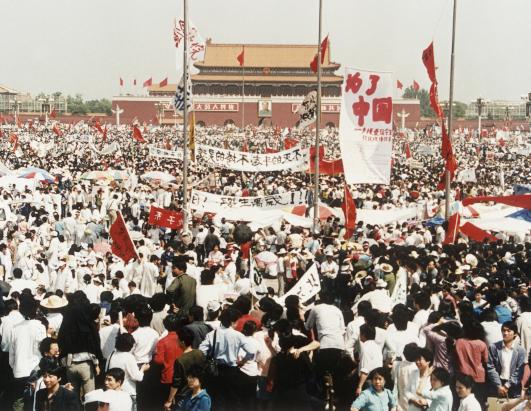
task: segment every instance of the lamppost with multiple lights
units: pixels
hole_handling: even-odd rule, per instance
[[[477,107],[478,115],[478,135],[481,135],[481,131],[482,127],[481,123],[482,121],[483,107],[485,107],[488,101],[480,96],[480,97],[477,98],[475,102]]]

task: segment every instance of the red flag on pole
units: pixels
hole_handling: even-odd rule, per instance
[[[351,238],[355,230],[356,224],[356,205],[353,199],[349,189],[345,183],[344,190],[344,200],[341,207],[344,213],[345,219],[345,223],[346,233],[344,238],[347,240]]]
[[[460,221],[460,217],[459,213],[454,213],[448,220],[448,226],[443,244],[453,244],[455,241],[459,232]]]
[[[112,253],[119,257],[127,263],[132,259],[138,257],[133,241],[131,239],[123,218],[121,212],[117,212],[117,217],[115,221],[110,228],[109,232],[113,242],[111,248]]]
[[[405,144],[405,153],[406,159],[410,159],[412,156],[411,157],[411,152],[409,142],[406,141]]]
[[[328,47],[328,36],[326,36],[324,40],[321,43],[321,66],[324,62],[325,56],[326,51]],[[318,56],[317,53],[314,57],[314,59],[310,62],[310,66],[311,70],[315,73],[317,73],[318,66],[317,61]]]
[[[145,81],[144,80],[143,87],[148,87],[152,86],[152,79],[150,76],[150,78]]]
[[[119,84],[120,86],[124,86],[124,81],[120,76],[119,80]]]
[[[13,144],[13,152],[17,152],[16,151],[18,147],[18,138],[17,134],[13,133],[12,133],[9,138],[10,143]]]
[[[168,82],[168,78],[166,76],[166,78],[162,80],[159,84],[159,87],[163,87],[167,86]]]
[[[141,132],[139,128],[135,125],[134,127],[133,125],[133,133],[132,135],[135,140],[141,143],[146,143],[145,139],[143,137]]]
[[[96,120],[94,124],[94,128],[95,128],[101,133],[103,133],[103,130],[98,120]]]
[[[417,83],[414,79],[413,84],[413,88],[415,92],[417,92],[420,90],[420,86],[419,83]]]
[[[137,85],[137,81],[135,78],[133,81],[133,85],[136,86]]]
[[[433,42],[423,51],[422,56],[422,60],[427,70],[429,78],[432,83],[436,83],[437,82],[436,77],[436,71],[434,59],[434,51]]]
[[[55,119],[57,116],[57,114],[55,110],[56,109],[52,110],[51,114],[50,115],[51,118]]]
[[[497,238],[473,224],[467,221],[463,226],[460,227],[460,232],[468,237],[468,238],[478,242],[483,242],[485,239],[491,242],[497,241]]]
[[[61,131],[57,126],[55,123],[52,129],[53,132],[59,137],[63,136]]]
[[[149,224],[172,229],[177,230],[182,229],[184,225],[183,222],[183,213],[156,207],[151,206],[150,211],[148,222]]]
[[[105,143],[107,140],[107,127],[106,125],[103,131],[102,138],[102,139]]]
[[[403,88],[403,84],[399,81],[401,80],[397,80],[397,84],[396,82],[397,85],[396,85],[398,89],[402,90]]]
[[[241,52],[237,57],[237,61],[238,61],[240,66],[244,66],[245,61],[245,57],[244,55],[245,51],[243,47]]]

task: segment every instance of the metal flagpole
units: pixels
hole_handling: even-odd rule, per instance
[[[315,148],[315,154],[314,159],[315,163],[314,182],[314,220],[313,229],[314,233],[317,233],[319,229],[319,156],[320,134],[321,106],[321,47],[322,25],[322,0],[319,0],[319,12],[318,35],[317,73],[317,98],[316,125]]]
[[[187,194],[188,186],[188,143],[187,139],[188,111],[187,107],[188,103],[188,40],[188,4],[187,0],[184,0],[183,4],[184,6],[184,50],[183,61],[184,95],[183,101],[184,105],[183,110],[183,218],[184,231],[188,229],[188,192]]]
[[[454,70],[455,40],[456,18],[456,14],[457,0],[454,0],[453,7],[453,17],[452,34],[451,55],[450,78],[449,110],[448,113],[448,138],[453,148],[452,136],[453,134],[452,128],[453,112],[453,99],[454,77]],[[445,184],[445,218],[447,221],[449,217],[450,207],[450,184],[451,178],[450,171],[446,169]]]
[[[242,69],[242,121],[241,126],[244,133],[244,141],[245,139],[245,133],[244,129],[245,125],[244,121],[245,115],[244,97],[245,95],[245,60],[244,45],[242,45],[243,60]]]

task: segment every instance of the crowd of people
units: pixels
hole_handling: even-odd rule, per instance
[[[360,221],[349,238],[342,219],[332,216],[321,220],[318,232],[283,221],[276,225],[250,230],[247,222],[216,219],[213,213],[190,213],[190,227],[176,231],[148,224],[151,206],[182,211],[182,162],[149,156],[148,144],[163,148],[184,146],[175,128],[151,127],[142,129],[146,145],[132,139],[129,126],[106,126],[106,142],[92,124],[59,125],[61,137],[50,126],[25,124],[22,129],[3,129],[18,138],[0,140],[0,173],[8,175],[28,166],[49,172],[53,180],[37,172],[38,184],[0,186],[0,334],[1,338],[0,409],[29,410],[108,409],[112,411],[177,410],[399,410],[476,411],[503,406],[503,411],[526,409],[530,404],[531,297],[529,293],[531,233],[494,232],[497,241],[477,243],[462,235],[452,244],[443,244],[447,224],[430,224],[426,215],[383,225]],[[382,210],[418,207],[435,216],[444,213],[444,192],[437,188],[443,164],[439,154],[440,138],[435,127],[396,134],[390,185],[360,185],[348,187],[359,209]],[[461,169],[475,169],[475,182],[452,182],[452,202],[476,195],[509,195],[515,184],[529,184],[530,160],[517,149],[528,144],[529,134],[519,130],[506,140],[480,136],[473,130],[459,130],[453,146]],[[215,194],[253,197],[307,189],[308,206],[312,204],[313,175],[292,171],[245,173],[194,163],[190,165],[189,186]],[[244,130],[216,127],[196,128],[196,143],[255,152],[282,148],[286,136],[309,148],[315,132],[248,127]],[[126,262],[112,254],[109,228],[120,212],[134,241],[138,257]],[[342,175],[320,176],[320,200],[333,208],[342,206],[345,185]],[[321,135],[327,158],[340,157],[337,130],[328,127]],[[296,292],[297,284],[315,266],[319,279],[309,299]],[[140,176],[151,171],[164,171],[176,177],[173,183],[143,180]],[[114,178],[91,177],[91,171],[116,170]],[[116,151],[102,155],[103,148],[115,143]],[[406,144],[415,160],[405,159]],[[273,257],[261,261],[260,252]],[[258,290],[255,275],[262,280]]]

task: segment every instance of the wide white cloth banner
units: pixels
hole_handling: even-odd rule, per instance
[[[217,212],[221,209],[247,208],[272,209],[279,209],[299,205],[306,204],[306,191],[289,192],[280,194],[252,197],[240,197],[219,195],[196,190],[192,190],[189,205],[191,209],[212,212]]]
[[[369,183],[378,184],[389,184],[391,171],[393,109],[392,104],[393,82],[391,73],[368,71],[351,68],[346,68],[343,82],[339,130],[339,138],[342,158],[349,161],[343,161],[346,183],[351,184]]]
[[[308,150],[297,146],[287,150],[269,154],[260,154],[228,150],[211,146],[199,145],[196,148],[196,161],[201,164],[238,171],[251,172],[277,171],[284,170],[302,171],[308,169]]]
[[[109,155],[120,149],[119,143],[115,142],[111,142],[113,143],[107,145],[100,150],[99,151],[93,143],[89,143],[89,148],[97,154],[102,155]]]
[[[149,156],[154,157],[164,158],[176,160],[183,160],[183,152],[181,151],[170,150],[149,146]]]
[[[316,264],[313,264],[306,272],[290,290],[285,294],[277,299],[277,302],[282,305],[283,305],[287,296],[293,295],[297,295],[301,303],[304,303],[319,293],[321,289],[319,274],[317,268]]]
[[[462,182],[477,182],[476,176],[475,169],[469,168],[467,169],[462,170],[458,173],[457,180],[457,181]]]

